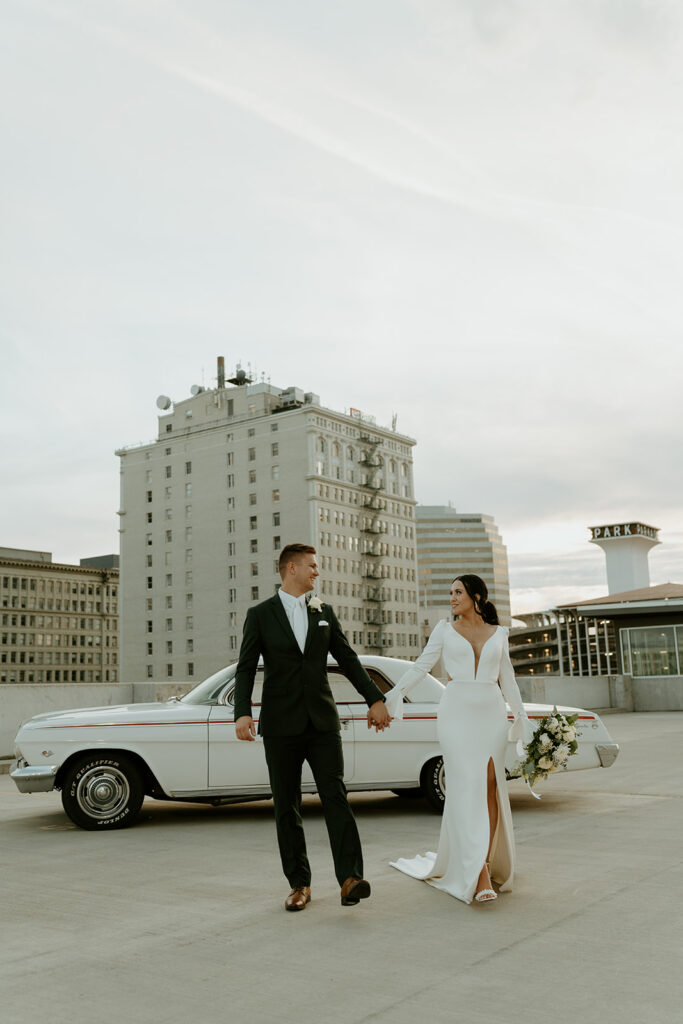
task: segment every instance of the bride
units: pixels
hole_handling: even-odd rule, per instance
[[[403,696],[442,658],[449,678],[438,712],[438,738],[443,756],[446,781],[446,796],[438,852],[392,862],[392,866],[413,877],[421,879],[465,902],[496,900],[492,879],[503,892],[512,889],[514,865],[514,844],[512,822],[505,777],[505,756],[508,737],[528,743],[533,732],[525,712],[508,653],[507,629],[499,625],[495,607],[488,599],[487,585],[475,574],[466,574],[456,578],[451,588],[450,604],[457,621],[451,624],[446,618],[436,625],[422,654],[386,698],[387,709],[393,718],[402,719]],[[506,699],[516,718],[509,731]]]

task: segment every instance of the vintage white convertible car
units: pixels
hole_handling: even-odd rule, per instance
[[[86,830],[110,830],[133,824],[147,795],[157,799],[221,804],[270,797],[262,740],[241,743],[235,736],[233,706],[235,665],[228,666],[202,682],[184,696],[166,702],[70,710],[37,715],[22,725],[16,737],[16,760],[9,771],[21,793],[61,790],[63,807],[72,821]],[[445,687],[430,675],[411,690],[403,721],[393,721],[389,730],[379,734],[367,728],[365,702],[331,659],[327,673],[338,707],[344,751],[346,785],[349,791],[390,790],[399,795],[424,795],[435,809],[442,810],[445,791],[443,764],[436,736],[437,707]],[[579,751],[569,761],[570,770],[612,765],[619,751],[596,713],[563,707],[564,712],[578,712]],[[383,692],[388,692],[412,663],[394,658],[361,656],[362,663]],[[505,766],[513,778],[519,769],[515,745],[510,742]],[[537,720],[552,710],[546,705],[526,704],[529,717]],[[254,691],[254,714],[257,718],[263,676],[259,670]],[[316,792],[312,777],[304,765],[303,792]]]

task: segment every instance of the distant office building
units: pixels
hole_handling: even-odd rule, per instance
[[[449,598],[451,586],[456,573],[473,573],[480,576],[488,586],[490,600],[496,605],[501,624],[510,625],[510,601],[507,551],[492,516],[475,513],[459,513],[451,506],[417,505],[416,511],[418,571],[419,579],[420,619],[428,619],[428,625],[432,627],[437,619],[450,614]]]
[[[74,565],[53,563],[51,553],[2,547],[0,551],[0,615],[2,629],[0,635],[0,683],[116,682],[118,678],[118,569],[108,566]],[[102,556],[107,560],[116,556]]]
[[[418,654],[417,577],[412,460],[413,439],[379,426],[355,410],[344,413],[322,407],[316,394],[249,381],[242,370],[226,384],[220,359],[216,389],[193,388],[191,398],[175,403],[161,395],[158,440],[121,449],[121,497],[122,677],[124,681],[202,678],[237,658],[247,607],[276,593],[280,580],[277,568],[278,553],[287,542],[315,544],[321,573],[317,591],[332,604],[351,643],[360,651],[410,657]]]

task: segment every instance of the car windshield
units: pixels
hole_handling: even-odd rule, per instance
[[[236,666],[232,665],[218,671],[200,683],[192,690],[181,698],[182,703],[197,705],[215,704],[226,683],[234,676]]]

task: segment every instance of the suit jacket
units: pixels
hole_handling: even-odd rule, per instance
[[[372,681],[349,644],[331,607],[324,603],[319,613],[308,608],[308,630],[303,654],[296,640],[281,599],[276,593],[273,597],[249,609],[246,617],[235,680],[235,719],[245,715],[251,716],[251,698],[259,657],[263,657],[265,670],[258,730],[263,737],[297,735],[305,730],[310,722],[320,731],[339,731],[340,725],[335,702],[327,676],[327,653],[335,658],[341,670],[369,705],[385,697]]]

